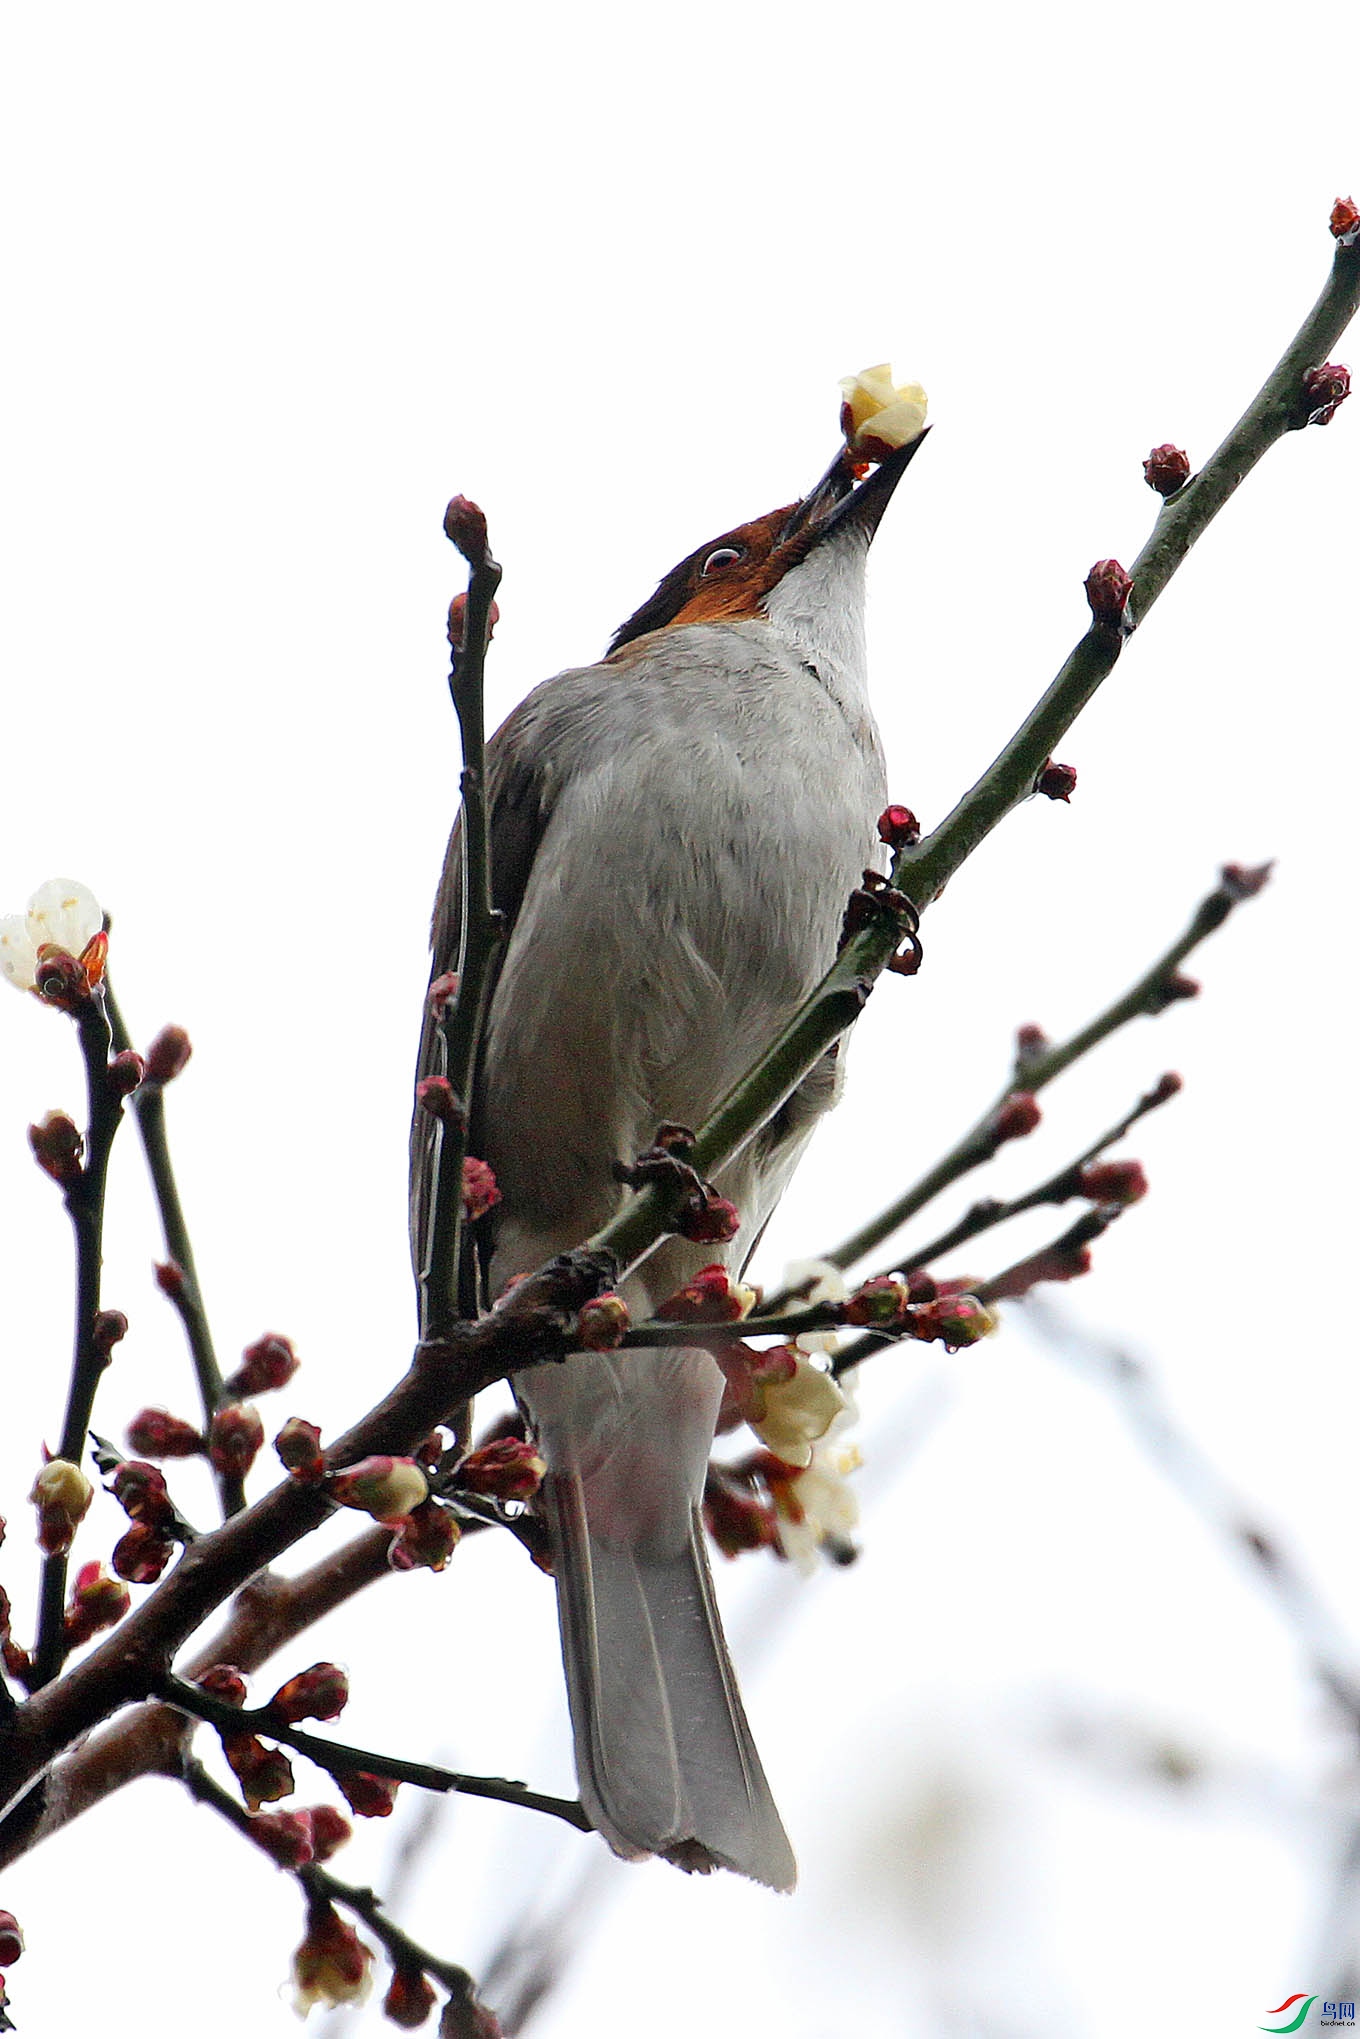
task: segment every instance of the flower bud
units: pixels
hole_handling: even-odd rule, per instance
[[[190,1424],[159,1408],[146,1408],[139,1412],[126,1427],[125,1438],[129,1450],[147,1459],[179,1458],[200,1455],[205,1451],[205,1441],[201,1433]]]
[[[603,1351],[617,1348],[630,1326],[630,1312],[623,1298],[614,1292],[607,1292],[585,1303],[578,1312],[576,1324],[576,1337],[578,1344],[588,1351]]]
[[[41,1468],[28,1498],[36,1506],[38,1517],[38,1544],[48,1556],[58,1556],[69,1550],[77,1527],[87,1512],[93,1495],[93,1487],[80,1468],[70,1461],[53,1457]]]
[[[755,1299],[754,1291],[732,1281],[725,1266],[715,1263],[703,1268],[683,1287],[658,1306],[655,1313],[659,1320],[682,1323],[721,1323],[738,1321],[747,1314]]]
[[[328,1721],[338,1718],[349,1698],[348,1680],[344,1672],[333,1663],[321,1662],[287,1680],[275,1693],[269,1703],[270,1707],[284,1722],[292,1724],[305,1719]]]
[[[1149,486],[1164,498],[1176,493],[1189,478],[1191,470],[1189,459],[1183,450],[1170,443],[1166,443],[1154,448],[1143,463],[1145,478]]]
[[[218,1410],[210,1424],[208,1454],[215,1471],[225,1476],[242,1478],[249,1470],[263,1442],[264,1430],[258,1411],[250,1403],[232,1403]]]
[[[537,1492],[546,1471],[546,1465],[534,1445],[525,1440],[507,1437],[479,1447],[467,1454],[457,1469],[457,1485],[466,1491],[502,1500],[525,1501]]]
[[[470,1223],[482,1217],[502,1199],[492,1170],[484,1161],[466,1156],[462,1166],[462,1197],[464,1213]]]
[[[1050,799],[1069,803],[1077,782],[1077,770],[1070,765],[1056,762],[1050,758],[1039,771],[1035,783],[1036,792]]]
[[[444,517],[444,534],[472,566],[480,565],[488,555],[488,532],[485,514],[477,504],[460,494],[448,503]]]
[[[1015,1050],[1017,1063],[1021,1065],[1034,1061],[1046,1053],[1051,1044],[1050,1039],[1042,1027],[1032,1023],[1026,1023],[1017,1028]]]
[[[1327,425],[1350,393],[1350,371],[1345,365],[1338,363],[1325,363],[1309,371],[1304,378],[1303,389],[1307,425]]]
[[[1184,1080],[1176,1071],[1164,1072],[1148,1096],[1150,1107],[1161,1105],[1180,1093],[1184,1086]]]
[[[145,1060],[146,1080],[164,1086],[181,1074],[192,1054],[192,1045],[186,1031],[178,1025],[171,1024],[161,1028],[147,1049]]]
[[[427,996],[428,1009],[436,1019],[441,1018],[449,1004],[456,1000],[459,986],[459,976],[453,972],[446,972],[434,978],[428,987]]]
[[[1012,1140],[1029,1136],[1041,1122],[1042,1114],[1037,1098],[1030,1092],[1014,1091],[1004,1099],[992,1117],[991,1134],[997,1146]]]
[[[55,945],[42,943],[37,950],[34,987],[40,999],[62,1011],[73,1014],[90,999],[92,983],[97,983],[102,975],[103,956],[99,955],[99,973],[92,978],[84,960]]]
[[[878,818],[877,831],[880,841],[894,850],[914,846],[920,839],[920,826],[912,810],[902,805],[893,804],[888,806]]]
[[[240,1672],[232,1665],[221,1663],[212,1666],[196,1677],[194,1681],[203,1692],[227,1705],[243,1706],[247,1695],[246,1683]]]
[[[24,1936],[15,1917],[10,1911],[0,1911],[0,1967],[9,1967],[19,1959],[24,1949]]]
[[[69,1115],[59,1111],[48,1112],[38,1124],[29,1126],[28,1135],[31,1148],[40,1167],[63,1188],[72,1188],[81,1181],[82,1171],[83,1137]]]
[[[250,1820],[250,1836],[282,1868],[293,1871],[306,1866],[316,1859],[312,1824],[309,1813],[302,1811],[255,1813]]]
[[[163,1474],[151,1464],[137,1460],[126,1460],[119,1464],[113,1473],[109,1490],[132,1521],[143,1521],[159,1526],[173,1520],[174,1510]]]
[[[109,1309],[97,1311],[91,1329],[91,1341],[95,1353],[107,1364],[114,1346],[125,1338],[129,1327],[127,1317],[123,1312]]]
[[[745,1482],[727,1476],[717,1468],[711,1467],[705,1486],[702,1508],[705,1524],[714,1541],[725,1556],[732,1558],[744,1552],[774,1546],[778,1540],[774,1507]]]
[[[131,1603],[127,1587],[108,1575],[100,1562],[95,1561],[80,1567],[64,1618],[63,1631],[68,1648],[78,1647],[100,1631],[113,1626],[127,1614]]]
[[[1092,615],[1097,622],[1117,623],[1124,615],[1133,584],[1130,577],[1116,559],[1105,559],[1097,562],[1088,575],[1084,585]]]
[[[938,1281],[924,1269],[908,1270],[906,1277],[909,1303],[913,1305],[925,1302],[935,1302],[940,1292]]]
[[[468,600],[467,593],[458,593],[449,604],[447,633],[449,643],[455,652],[463,650],[466,632],[466,615]],[[488,617],[487,638],[489,642],[500,619],[499,604],[493,599],[490,605]]]
[[[331,1476],[328,1484],[331,1497],[341,1505],[365,1512],[380,1521],[394,1521],[408,1514],[428,1497],[428,1484],[425,1474],[412,1459],[375,1454],[350,1467],[341,1469]]]
[[[388,1564],[392,1570],[402,1572],[423,1568],[438,1572],[444,1569],[461,1536],[461,1527],[452,1512],[431,1498],[414,1507],[396,1522],[396,1531],[388,1551]]]
[[[108,1064],[108,1080],[113,1091],[120,1098],[129,1097],[144,1080],[145,1066],[141,1057],[130,1049],[114,1053]]]
[[[295,1789],[291,1765],[280,1749],[267,1746],[255,1735],[247,1733],[221,1735],[222,1753],[236,1777],[247,1805],[252,1812],[257,1812],[261,1804],[275,1802],[289,1795]]]
[[[1135,1160],[1090,1161],[1079,1170],[1080,1194],[1101,1205],[1128,1206],[1142,1199],[1148,1192],[1147,1178],[1141,1163]]]
[[[439,2029],[439,2039],[505,2039],[502,2026],[494,2013],[471,1993],[461,1997],[451,1997],[444,2006]]]
[[[361,1771],[353,1771],[336,1777],[336,1782],[357,1816],[367,1818],[388,1817],[392,1813],[399,1785],[398,1781]]]
[[[290,1341],[280,1334],[266,1334],[244,1350],[241,1365],[225,1383],[227,1393],[238,1396],[246,1396],[282,1389],[298,1370],[299,1362]]]
[[[911,1298],[906,1283],[889,1276],[878,1276],[864,1283],[849,1297],[844,1306],[844,1319],[847,1324],[858,1326],[897,1324]]]
[[[725,1243],[733,1238],[740,1228],[740,1215],[734,1203],[718,1195],[710,1186],[701,1186],[685,1199],[676,1218],[675,1229],[679,1235],[695,1243]]]
[[[446,1076],[438,1075],[421,1079],[416,1085],[416,1097],[421,1108],[438,1121],[455,1126],[461,1130],[467,1126],[467,1109]]]
[[[425,2023],[437,2000],[435,1991],[424,1971],[417,1968],[398,1966],[394,1971],[383,2002],[384,2017],[401,2029],[416,2029]]]
[[[971,1294],[941,1295],[935,1302],[922,1305],[912,1313],[913,1335],[926,1340],[939,1340],[951,1352],[978,1342],[996,1330],[999,1321],[995,1314]]]
[[[157,1525],[148,1521],[134,1521],[115,1546],[110,1561],[117,1576],[133,1584],[144,1585],[155,1583],[161,1576],[174,1554],[174,1545]]]
[[[315,1483],[324,1476],[324,1461],[319,1445],[320,1427],[295,1417],[288,1419],[274,1439],[274,1448],[282,1464],[295,1479]]]
[[[1199,982],[1185,973],[1175,971],[1159,981],[1149,993],[1145,1009],[1150,1015],[1155,1016],[1168,1008],[1171,1004],[1199,996],[1201,987]]]
[[[350,1821],[336,1808],[327,1803],[308,1809],[305,1815],[311,1826],[314,1859],[320,1863],[328,1860],[351,1839],[353,1830]]]
[[[310,1912],[307,1930],[293,1957],[294,2005],[304,2017],[316,2003],[331,2007],[362,2002],[369,1995],[372,1954],[349,1925],[343,1921],[327,1901],[316,1905]]]
[[[156,1285],[167,1298],[177,1302],[183,1297],[185,1290],[186,1278],[183,1268],[172,1259],[162,1263],[154,1263],[153,1268]]]
[[[1360,231],[1360,209],[1353,198],[1337,198],[1331,213],[1329,222],[1331,234],[1346,246],[1351,245]]]

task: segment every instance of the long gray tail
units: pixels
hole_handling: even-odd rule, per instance
[[[754,1746],[723,1637],[697,1508],[690,1503],[688,1531],[639,1538],[634,1524],[613,1537],[588,1515],[581,1475],[566,1466],[549,1475],[544,1494],[554,1534],[560,1623],[582,1801],[593,1822],[618,1855],[631,1859],[660,1854],[685,1870],[731,1869],[780,1891],[793,1889],[797,1865]]]

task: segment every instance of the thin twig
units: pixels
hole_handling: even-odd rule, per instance
[[[172,1675],[160,1682],[157,1697],[216,1728],[220,1734],[260,1734],[292,1747],[338,1780],[357,1771],[441,1793],[453,1792],[508,1803],[553,1815],[584,1833],[594,1830],[579,1803],[535,1792],[519,1781],[470,1775],[438,1766],[372,1752],[311,1733],[279,1719],[271,1707],[237,1708]]]
[[[439,1025],[445,1074],[463,1110],[437,1122],[427,1232],[418,1284],[420,1335],[424,1341],[441,1335],[458,1317],[458,1272],[463,1211],[463,1164],[467,1150],[467,1104],[470,1099],[505,921],[493,906],[485,752],[484,671],[495,594],[502,572],[487,547],[485,523],[454,525],[452,504],[445,528],[468,560],[470,572],[461,643],[454,647],[448,684],[459,723],[463,760],[461,779],[462,899],[457,993],[445,1006]]]
[[[190,1236],[171,1160],[165,1114],[164,1085],[149,1079],[138,1086],[131,1101],[161,1223],[166,1255],[182,1276],[169,1298],[182,1324],[196,1378],[205,1431],[227,1398],[203,1299]],[[219,1473],[216,1478],[224,1516],[234,1514],[244,1505],[244,1481],[238,1474]],[[114,1046],[121,1052],[132,1047],[130,1034],[112,991],[106,984],[106,997]]]
[[[65,1192],[65,1205],[72,1225],[76,1257],[76,1302],[73,1357],[66,1409],[57,1456],[79,1466],[83,1461],[98,1383],[109,1362],[109,1349],[96,1339],[96,1322],[101,1306],[102,1242],[108,1167],[113,1140],[121,1120],[123,1098],[109,1074],[110,1028],[102,994],[97,990],[81,1001],[74,1015],[86,1074],[88,1120],[83,1163],[78,1177]],[[64,1622],[67,1557],[64,1552],[44,1559],[32,1686],[35,1691],[57,1677],[65,1656]]]

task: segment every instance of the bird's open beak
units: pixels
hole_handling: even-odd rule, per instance
[[[799,535],[811,532],[814,545],[847,525],[857,526],[871,542],[900,478],[927,437],[929,426],[914,439],[889,453],[862,481],[855,481],[851,452],[843,445],[813,490],[793,509],[780,539],[781,544]]]

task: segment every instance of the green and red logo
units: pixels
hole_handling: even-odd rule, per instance
[[[1316,1996],[1298,1992],[1286,1998],[1284,2002],[1267,2014],[1275,2018],[1289,2011],[1295,2006],[1299,2007],[1293,2017],[1284,2024],[1257,2027],[1260,2031],[1277,2034],[1288,2034],[1298,2032],[1303,2025],[1310,2009],[1316,2001]]]

